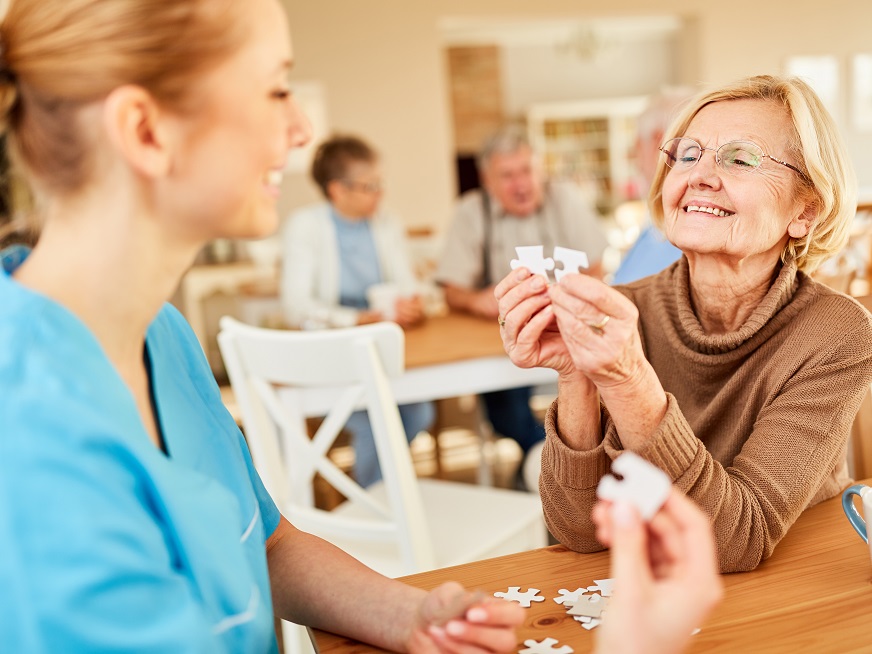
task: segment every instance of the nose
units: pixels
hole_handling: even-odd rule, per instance
[[[307,144],[313,138],[313,131],[312,124],[300,107],[293,96],[289,99],[288,114],[287,143],[288,150],[299,148]]]
[[[688,183],[691,187],[698,188],[719,188],[721,184],[721,168],[717,163],[716,152],[710,149],[703,149],[697,162],[689,171]]]

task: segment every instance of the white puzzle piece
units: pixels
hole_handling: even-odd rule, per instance
[[[591,630],[601,625],[602,619],[590,619],[588,622],[582,623],[582,627],[587,630]]]
[[[550,281],[547,272],[554,269],[554,260],[551,258],[544,258],[544,246],[540,245],[534,246],[517,246],[515,249],[518,255],[518,259],[511,260],[510,265],[513,270],[522,267],[529,269],[531,273],[541,275],[548,282]]]
[[[554,647],[558,643],[557,639],[551,638],[546,638],[541,641],[530,639],[523,641],[526,648],[519,650],[519,654],[571,654],[574,652],[573,648],[567,645],[559,647]]]
[[[600,580],[594,580],[595,585],[587,587],[587,591],[599,593],[602,597],[611,597],[613,592],[614,583],[614,579],[602,579]]]
[[[530,588],[521,594],[520,587],[509,587],[507,592],[495,592],[494,597],[501,597],[508,601],[515,601],[525,608],[529,608],[532,602],[542,602],[546,598],[538,595],[540,589]]]
[[[598,595],[581,596],[577,602],[567,611],[567,614],[573,616],[584,616],[592,618],[600,618],[602,613],[606,608],[608,604],[608,600]]]
[[[555,267],[554,272],[555,279],[559,283],[565,274],[578,273],[581,267],[587,269],[589,266],[588,258],[585,252],[562,247],[554,247],[553,258],[555,262],[559,261],[563,263],[562,269]]]
[[[558,593],[562,596],[554,598],[554,603],[562,604],[567,608],[571,606],[578,601],[579,597],[587,594],[588,589],[583,588],[579,588],[574,591],[569,591],[565,589],[559,589]]]
[[[597,487],[597,496],[602,499],[613,501],[624,500],[633,504],[637,509],[644,520],[651,520],[666,500],[671,488],[671,481],[663,471],[632,452],[624,452],[612,462],[612,471],[624,477],[620,481],[610,474],[605,475],[600,481]]]

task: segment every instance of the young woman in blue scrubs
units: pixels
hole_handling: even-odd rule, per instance
[[[308,141],[311,129],[288,91],[286,76],[292,60],[287,22],[278,0],[13,0],[0,28],[0,115],[16,165],[33,188],[42,229],[35,249],[0,257],[0,647],[9,652],[275,652],[273,615],[338,632],[395,651],[480,653],[516,650],[515,627],[525,615],[515,604],[493,601],[474,603],[440,626],[433,617],[462,590],[450,584],[428,593],[382,577],[320,539],[297,530],[280,515],[254,471],[243,438],[225,409],[198,343],[184,320],[166,301],[199,250],[212,239],[258,237],[277,229],[276,200],[287,151]],[[603,540],[644,532],[632,518],[611,524],[605,516]],[[693,574],[684,596],[704,607],[693,588],[706,587],[706,574]],[[711,536],[698,527],[688,532],[711,551]],[[704,563],[692,571],[712,572]]]

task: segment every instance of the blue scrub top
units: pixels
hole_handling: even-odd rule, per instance
[[[146,342],[158,415],[168,454],[153,446],[143,426],[133,398],[88,328],[64,307],[16,283],[8,274],[19,258],[0,257],[7,269],[0,272],[0,559],[0,650],[14,652],[276,652],[273,616],[264,542],[278,525],[280,515],[255,472],[243,437],[221,402],[219,390],[192,331],[176,310],[167,304],[149,327]]]
[[[649,224],[645,227],[637,240],[626,254],[614,276],[611,284],[618,285],[628,284],[632,282],[658,273],[682,257],[682,251],[674,246],[654,226]]]

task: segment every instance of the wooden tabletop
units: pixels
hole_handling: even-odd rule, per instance
[[[836,497],[804,512],[776,549],[773,555],[753,572],[724,575],[725,598],[693,638],[688,652],[792,653],[797,652],[872,652],[872,560],[869,548],[850,526]],[[514,586],[538,588],[546,599],[528,609],[528,618],[518,633],[520,650],[525,639],[557,638],[560,645],[571,645],[577,654],[592,651],[595,631],[589,633],[567,615],[561,605],[553,601],[561,589],[573,590],[609,576],[608,553],[578,554],[560,546],[546,548],[406,577],[403,581],[428,590],[450,579],[491,593]],[[315,631],[319,652],[332,654],[372,652],[379,650],[328,633]]]
[[[460,361],[491,356],[506,356],[502,343],[496,319],[488,320],[460,313],[450,313],[443,316],[430,317],[419,326],[406,330],[405,335],[406,366],[409,368]]]

